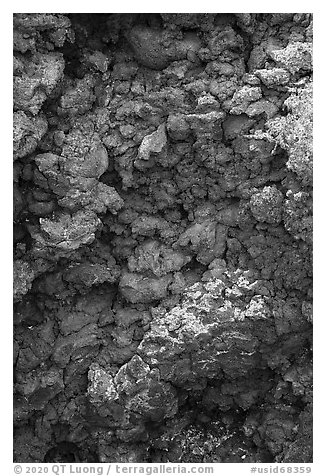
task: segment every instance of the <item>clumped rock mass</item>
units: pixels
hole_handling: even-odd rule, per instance
[[[28,14],[18,13],[14,15],[14,358],[14,461],[19,462],[195,462],[218,463],[274,462],[295,463],[312,461],[312,14]]]

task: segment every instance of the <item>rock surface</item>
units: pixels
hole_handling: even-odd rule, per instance
[[[14,378],[14,461],[28,463],[57,462],[310,463],[312,457],[312,14],[281,14],[82,14],[18,13],[14,15]]]

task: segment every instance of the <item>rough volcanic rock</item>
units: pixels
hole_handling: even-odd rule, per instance
[[[13,103],[14,203],[14,456],[15,462],[228,463],[311,463],[312,455],[312,15],[308,13],[196,13],[83,14],[19,13],[14,14],[14,99]]]

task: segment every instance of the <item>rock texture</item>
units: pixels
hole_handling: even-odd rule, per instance
[[[312,461],[312,14],[14,14],[14,452],[15,462],[265,462],[306,463]]]

